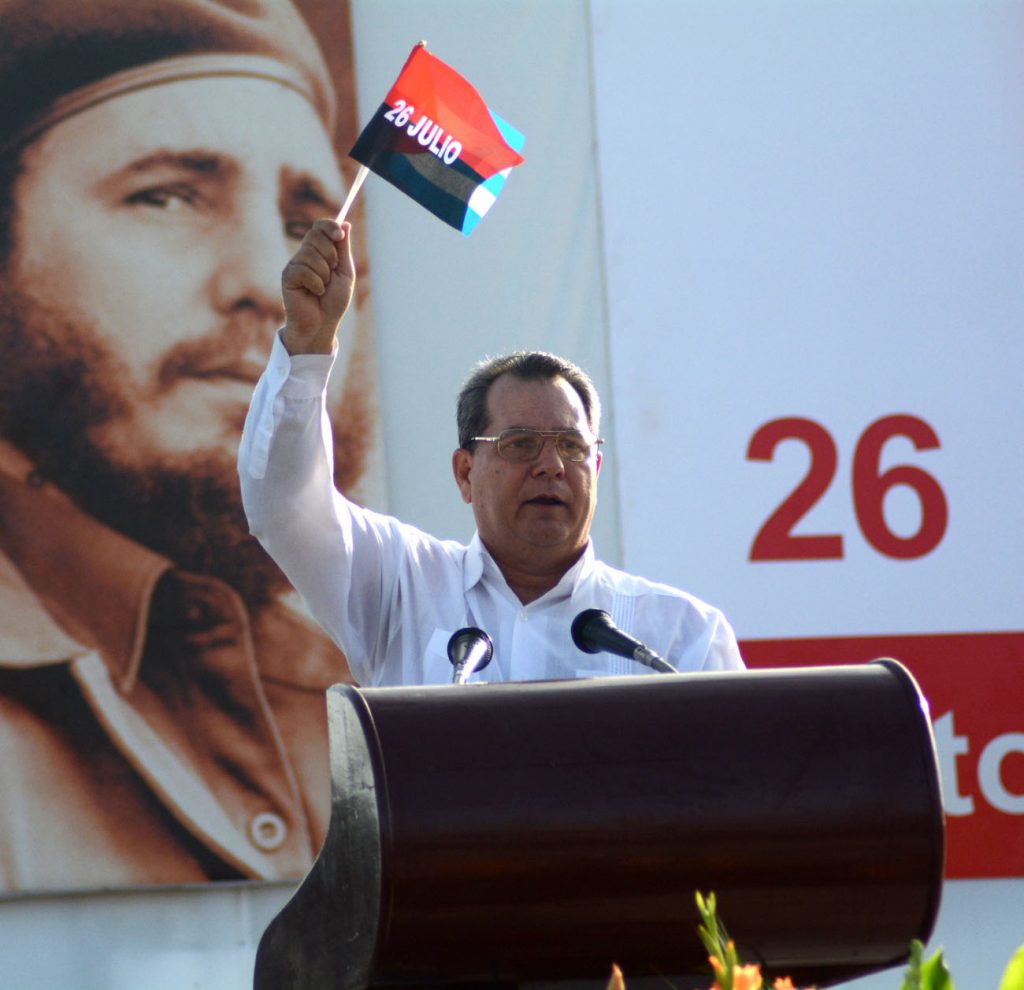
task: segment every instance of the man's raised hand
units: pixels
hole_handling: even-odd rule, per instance
[[[286,319],[282,340],[290,354],[311,353],[329,354],[333,346],[338,326],[352,299],[355,281],[355,273],[351,247],[350,225],[347,221],[339,225],[331,219],[320,219],[310,228],[296,252],[282,271],[282,290]]]

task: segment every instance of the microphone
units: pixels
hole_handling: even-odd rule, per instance
[[[666,673],[678,673],[675,668],[642,643],[625,633],[616,626],[607,612],[599,609],[588,609],[579,613],[572,623],[571,630],[572,639],[577,648],[584,652],[592,654],[605,651],[634,660],[659,672]]]
[[[492,659],[493,645],[489,636],[477,627],[464,627],[453,633],[447,645],[447,654],[454,668],[451,684],[464,684],[472,674],[486,667]]]

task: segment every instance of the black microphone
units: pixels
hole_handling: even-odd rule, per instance
[[[492,659],[493,645],[489,636],[477,627],[465,627],[454,632],[447,645],[448,657],[454,668],[452,680],[453,684],[465,683],[472,674],[486,667]]]
[[[588,609],[579,613],[572,623],[571,630],[572,639],[577,648],[584,652],[592,654],[605,651],[634,660],[659,672],[666,673],[678,673],[675,668],[642,643],[625,633],[616,626],[607,612],[599,609]]]

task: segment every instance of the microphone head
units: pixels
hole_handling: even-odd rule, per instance
[[[608,613],[603,610],[592,608],[581,611],[572,622],[571,629],[571,638],[578,649],[584,652],[594,654],[602,651],[607,648],[594,637],[598,630],[617,630]]]
[[[447,652],[450,662],[457,667],[465,663],[467,659],[472,653],[476,653],[478,658],[473,667],[473,671],[480,671],[490,663],[493,655],[493,645],[489,636],[482,630],[476,627],[464,627],[453,633],[447,644]]]

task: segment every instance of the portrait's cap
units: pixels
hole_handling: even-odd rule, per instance
[[[290,0],[0,0],[0,151],[6,151],[31,140],[62,119],[123,93],[179,80],[215,76],[263,77],[297,90],[313,104],[330,134],[334,125],[335,96],[329,72],[313,34]]]

